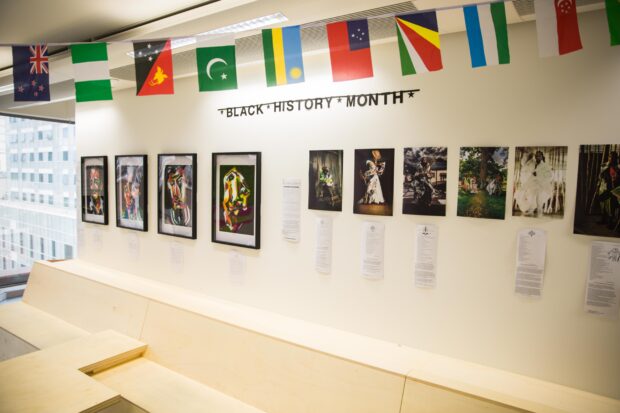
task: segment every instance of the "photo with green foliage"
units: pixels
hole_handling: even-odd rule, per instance
[[[507,166],[509,150],[505,147],[462,147],[460,151],[459,172],[459,185],[457,215],[466,217],[496,219],[504,219],[505,215],[507,171]]]

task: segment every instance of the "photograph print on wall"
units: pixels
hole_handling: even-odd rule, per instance
[[[403,176],[403,214],[445,216],[446,206],[447,155],[447,147],[409,147],[404,149]]]
[[[309,186],[308,209],[335,211],[342,211],[342,200],[343,150],[311,150],[309,157]]]
[[[108,225],[108,193],[107,156],[94,156],[92,157],[81,157],[81,177],[82,197],[81,201],[82,207],[82,221],[85,222]]]
[[[196,179],[197,167],[197,154],[159,154],[158,159],[158,233],[185,238],[196,239],[196,193],[197,183]]]
[[[147,192],[148,188],[147,179],[147,159],[146,155],[115,156],[116,172],[116,222],[118,227],[143,231],[148,231],[147,200]]]
[[[513,216],[562,218],[564,214],[564,205],[566,185],[566,165],[567,146],[548,146],[546,147],[516,147],[515,160],[512,212]]]
[[[505,219],[507,167],[509,149],[505,147],[462,147],[460,151],[459,172],[459,186],[457,210],[457,215],[466,217],[496,219]]]
[[[261,154],[257,152],[246,152],[242,153],[213,153],[212,174],[212,241],[214,242],[256,249],[260,249],[260,200]]]
[[[577,188],[574,223],[574,233],[588,235],[620,238],[620,166],[619,159],[620,145],[580,145],[579,158]]]
[[[394,149],[355,149],[354,172],[354,205],[353,212],[357,214],[377,215],[392,216],[393,212],[394,154]]]

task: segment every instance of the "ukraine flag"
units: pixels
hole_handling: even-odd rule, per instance
[[[291,26],[282,28],[266,29],[262,30],[263,49],[264,53],[266,76],[268,86],[277,86],[292,83],[299,83],[304,82],[304,74],[300,30],[300,26]]]

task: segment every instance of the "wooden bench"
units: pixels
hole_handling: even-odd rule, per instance
[[[383,413],[480,412],[519,412],[620,413],[620,401],[555,384],[350,333],[211,298],[176,287],[74,260],[55,264],[35,263],[24,298],[24,302],[89,332],[112,329],[149,344],[143,359],[93,376],[98,380],[122,391],[135,392],[135,401],[155,388],[158,382],[192,380],[268,413],[327,412]],[[154,377],[164,376],[160,371],[172,371],[177,379],[163,378],[153,380],[153,387],[147,391],[134,382],[140,371],[151,371]]]

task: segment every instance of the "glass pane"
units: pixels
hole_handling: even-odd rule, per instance
[[[77,205],[74,200],[78,191],[75,180],[68,177],[76,172],[75,158],[76,144],[74,126],[69,124],[30,119],[0,116],[0,274],[29,271],[34,259],[71,258],[75,255],[77,241],[76,230]]]

